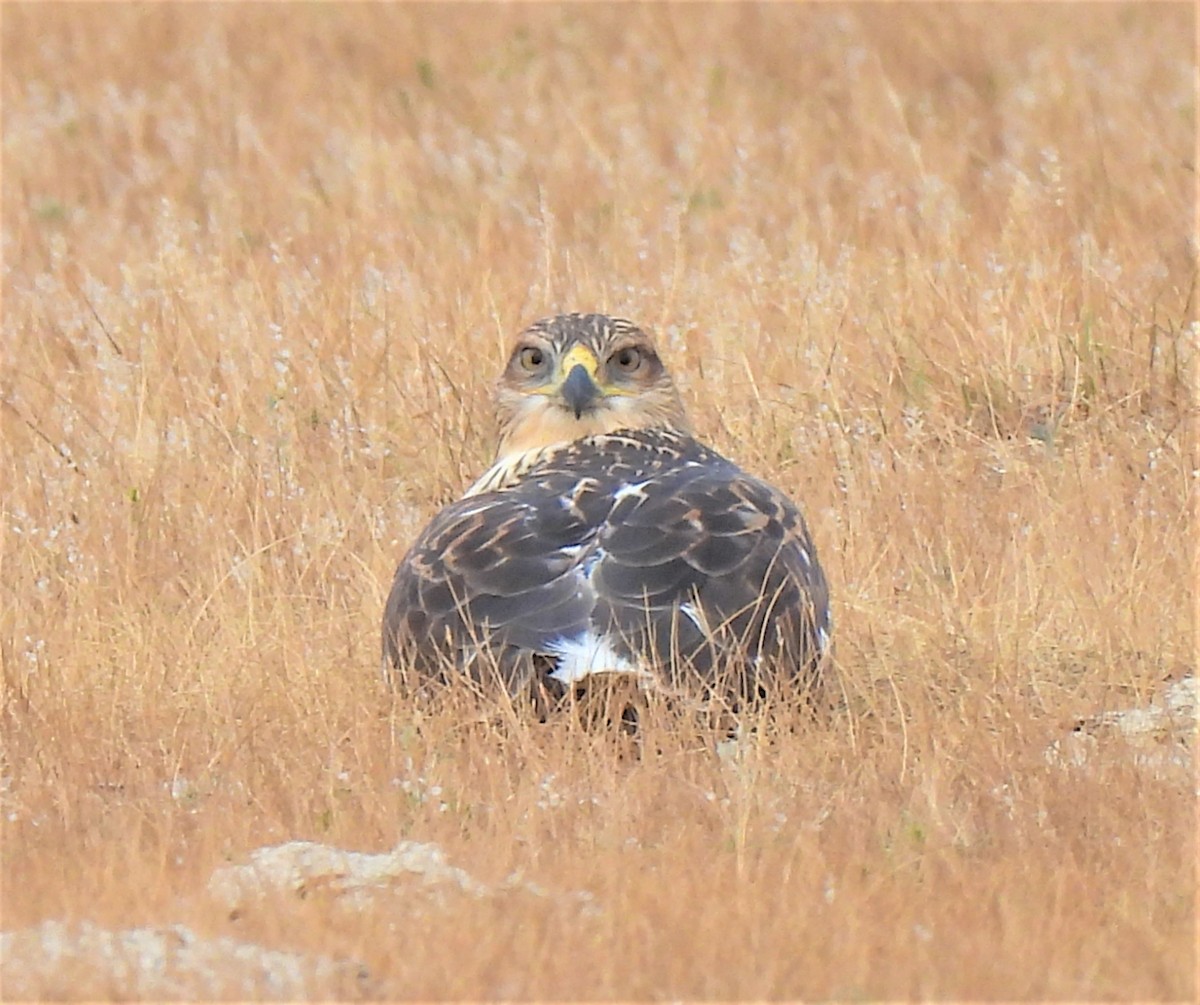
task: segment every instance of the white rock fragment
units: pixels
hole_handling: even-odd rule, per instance
[[[1103,755],[1127,758],[1130,763],[1156,776],[1195,781],[1194,749],[1197,724],[1197,679],[1191,674],[1166,685],[1157,699],[1147,706],[1105,712],[1082,719],[1071,733],[1052,743],[1046,750],[1046,761],[1054,766],[1080,768],[1094,764]]]
[[[182,925],[113,931],[88,922],[72,925],[48,920],[35,927],[0,934],[0,986],[6,1000],[43,1000],[51,998],[196,1000],[220,998],[266,998],[298,1000],[309,998],[370,995],[366,969],[359,963],[274,950],[226,938],[203,939]]]
[[[380,895],[420,890],[436,898],[450,892],[477,898],[520,892],[533,896],[571,901],[587,914],[597,911],[593,896],[587,891],[554,892],[524,878],[518,870],[493,887],[485,885],[463,870],[447,863],[444,851],[435,845],[404,840],[388,853],[376,854],[354,852],[314,842],[298,841],[255,849],[248,863],[219,868],[209,877],[208,893],[232,911],[258,899],[285,894],[304,897],[319,893],[361,912],[378,904]]]
[[[347,900],[352,906],[363,907],[375,893],[403,886],[408,889],[416,880],[422,887],[451,888],[476,897],[487,894],[487,888],[461,869],[449,865],[442,850],[435,845],[402,840],[391,852],[379,854],[355,852],[313,842],[296,841],[260,848],[252,853],[248,864],[223,867],[213,872],[208,884],[209,893],[233,909],[251,899],[281,893],[304,895],[319,891]]]

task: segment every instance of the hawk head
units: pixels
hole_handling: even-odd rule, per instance
[[[628,429],[665,428],[686,432],[688,425],[679,396],[648,335],[630,322],[597,314],[568,314],[536,322],[520,334],[496,392],[501,435],[497,457],[502,459],[588,436]]]

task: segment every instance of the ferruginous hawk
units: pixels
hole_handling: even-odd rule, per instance
[[[570,314],[536,322],[519,336],[498,388],[500,439],[496,461],[464,495],[435,516],[399,564],[383,617],[383,664],[388,681],[424,682],[466,675],[477,682],[498,681],[512,693],[557,698],[583,690],[595,675],[624,674],[645,688],[722,697],[739,704],[785,687],[798,693],[816,682],[830,638],[829,590],[801,511],[783,494],[693,438],[677,392],[649,336],[630,322],[596,314]]]

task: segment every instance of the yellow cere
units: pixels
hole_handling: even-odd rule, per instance
[[[560,379],[565,379],[576,365],[582,365],[591,378],[596,379],[599,367],[598,361],[591,349],[584,345],[577,344],[566,353],[562,360],[560,371]]]

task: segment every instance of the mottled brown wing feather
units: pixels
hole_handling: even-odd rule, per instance
[[[384,617],[385,665],[403,664],[429,676],[457,666],[477,676],[495,667],[510,687],[518,686],[538,666],[551,668],[560,643],[590,633],[611,638],[614,650],[673,679],[687,672],[710,678],[722,662],[737,661],[752,669],[766,659],[792,673],[807,672],[828,638],[828,589],[801,513],[779,492],[683,434],[644,430],[580,441],[547,458],[514,487],[463,499],[439,513],[399,566]],[[470,659],[481,643],[491,651],[487,662]]]

